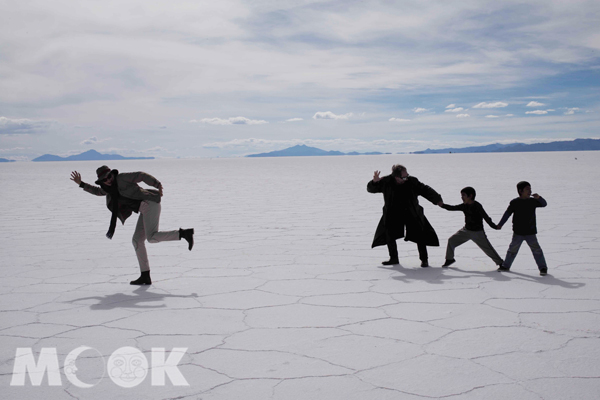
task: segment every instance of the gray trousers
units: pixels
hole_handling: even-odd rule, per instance
[[[479,231],[473,231],[462,228],[449,238],[447,246],[446,255],[447,260],[454,260],[454,252],[455,248],[468,241],[471,240],[481,248],[485,254],[491,258],[497,265],[502,265],[503,261],[502,259],[492,246],[483,230]]]
[[[513,234],[513,237],[508,249],[504,265],[506,268],[510,268],[518,252],[523,241],[526,241],[529,246],[531,250],[539,270],[547,269],[547,266],[543,252],[538,242],[536,235],[521,235]]]
[[[135,231],[133,235],[132,241],[138,260],[141,272],[149,271],[150,269],[145,243],[146,238],[151,243],[156,243],[164,241],[169,241],[180,240],[179,234],[179,230],[159,232],[159,222],[162,204],[150,201],[142,201],[139,210],[139,216]]]

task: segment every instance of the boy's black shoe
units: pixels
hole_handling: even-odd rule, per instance
[[[496,270],[499,272],[506,272],[510,271],[510,268],[509,267],[505,267],[502,265]]]
[[[395,265],[399,264],[399,260],[397,259],[389,259],[391,260],[381,262],[384,265]]]
[[[144,271],[143,273],[142,271],[140,277],[136,280],[130,282],[131,285],[150,285],[152,284],[150,276],[150,271]]]
[[[445,268],[446,268],[453,264],[454,262],[455,264],[455,259],[450,259],[452,260],[446,259],[445,263],[441,266]]]
[[[179,232],[179,239],[185,239],[188,243],[188,249],[191,251],[194,244],[193,236],[194,234],[194,229],[181,229],[180,227]]]
[[[547,268],[545,269],[540,269],[540,275],[542,276],[546,276],[547,274]]]
[[[426,268],[429,267],[428,261],[426,260],[422,260],[421,265],[422,268]]]

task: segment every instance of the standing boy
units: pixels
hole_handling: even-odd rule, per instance
[[[454,255],[454,249],[467,241],[471,240],[477,244],[485,254],[491,258],[498,266],[502,266],[503,261],[489,241],[485,233],[483,225],[483,220],[485,220],[489,226],[494,229],[498,229],[479,202],[475,201],[476,193],[475,189],[471,187],[464,187],[461,191],[462,204],[453,206],[445,204],[440,205],[442,208],[452,211],[462,211],[465,216],[465,226],[449,238],[446,253],[446,261],[442,267],[448,267],[455,262]]]
[[[106,204],[112,215],[109,229],[106,235],[111,240],[116,228],[117,217],[124,224],[125,220],[133,213],[140,213],[132,241],[139,263],[141,274],[138,279],[129,283],[133,285],[151,285],[150,269],[145,244],[145,240],[152,243],[185,239],[188,243],[188,250],[192,250],[194,229],[182,229],[171,231],[159,231],[159,221],[161,209],[160,201],[163,194],[162,184],[155,177],[143,172],[121,173],[117,170],[112,170],[106,166],[101,166],[96,172],[99,179],[95,182],[99,187],[82,182],[80,174],[76,171],[72,172],[71,179],[85,191],[98,196],[106,196]],[[136,184],[142,182],[157,189],[145,189]]]
[[[511,201],[506,211],[498,224],[499,230],[513,213],[513,237],[508,249],[504,264],[497,271],[509,271],[523,241],[526,241],[532,252],[537,265],[542,276],[547,275],[547,265],[541,248],[537,240],[536,214],[535,209],[539,207],[546,207],[547,203],[543,198],[536,193],[532,195],[531,185],[525,181],[521,181],[517,185],[519,196]]]

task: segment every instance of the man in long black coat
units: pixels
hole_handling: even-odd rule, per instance
[[[439,246],[439,241],[435,231],[424,215],[423,208],[419,205],[418,196],[422,196],[434,204],[439,205],[443,204],[442,197],[432,188],[422,183],[415,177],[409,176],[406,168],[401,165],[393,165],[391,175],[380,178],[380,171],[375,171],[373,178],[367,185],[367,191],[371,193],[383,193],[384,199],[383,215],[378,225],[371,248],[387,244],[390,257],[390,261],[383,261],[384,265],[399,264],[396,239],[404,237],[406,241],[411,241],[417,244],[422,267],[428,267],[428,255],[426,246]]]

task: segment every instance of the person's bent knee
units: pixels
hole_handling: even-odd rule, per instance
[[[157,243],[160,241],[156,239],[155,238],[153,234],[152,236],[151,236],[147,239],[149,243]]]

